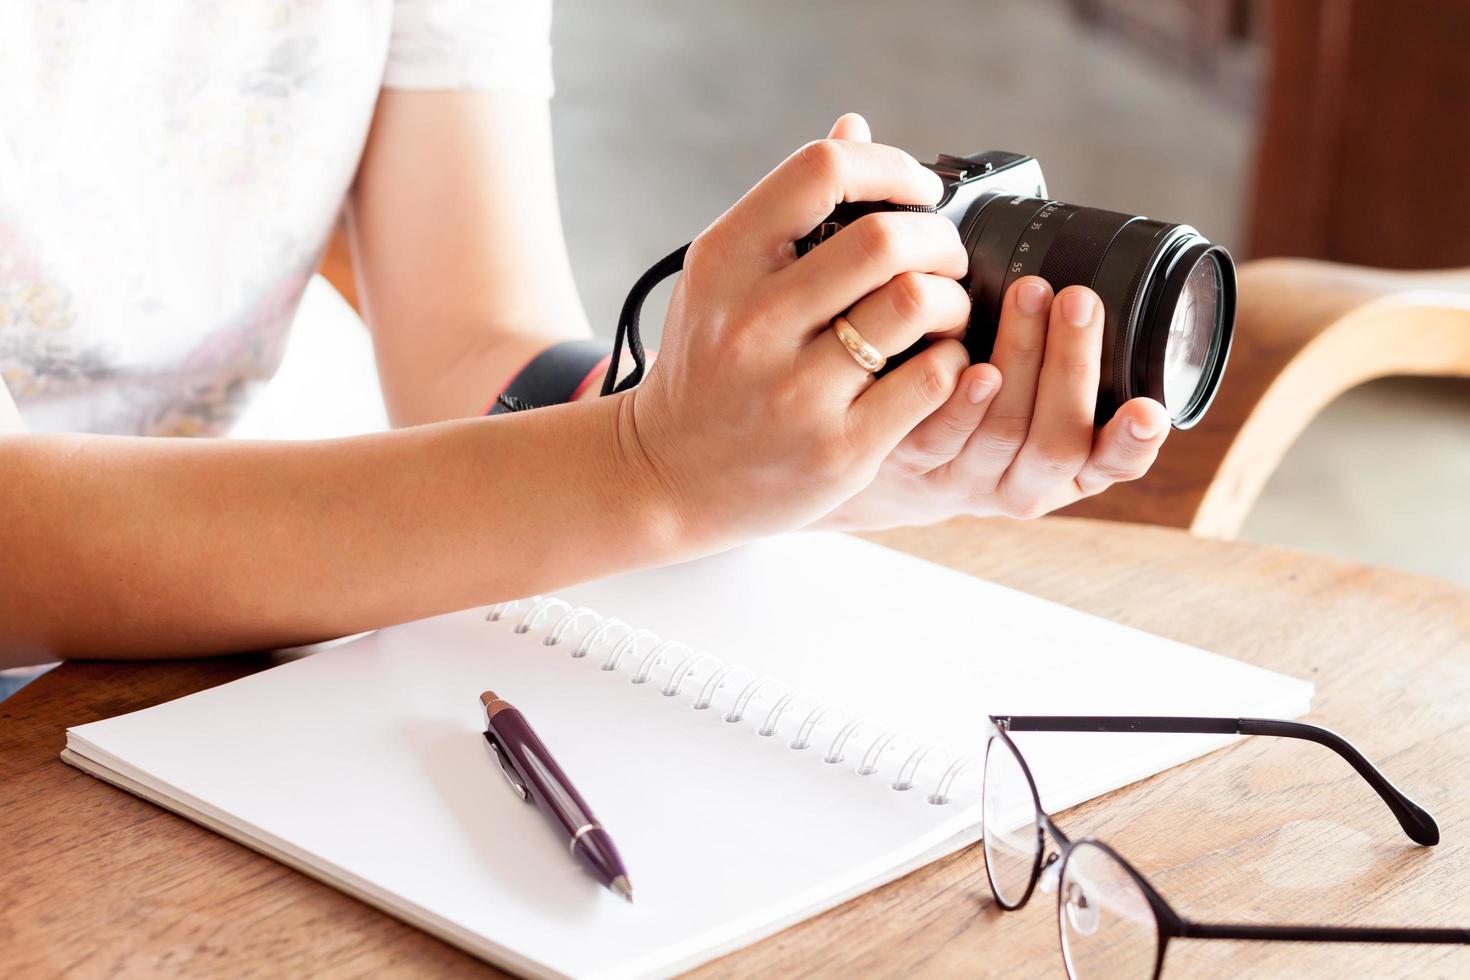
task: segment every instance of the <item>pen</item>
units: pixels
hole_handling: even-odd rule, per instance
[[[484,736],[513,790],[523,799],[538,807],[557,830],[566,834],[570,850],[602,884],[632,903],[633,895],[627,872],[613,842],[519,710],[490,690],[479,696],[485,710],[487,726]]]

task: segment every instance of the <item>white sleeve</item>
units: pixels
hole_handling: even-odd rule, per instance
[[[469,89],[533,94],[549,97],[552,93],[550,30],[550,0],[394,0],[392,26],[383,83],[386,88],[429,90]]]

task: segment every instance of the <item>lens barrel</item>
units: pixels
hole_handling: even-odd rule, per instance
[[[970,258],[971,320],[965,343],[974,362],[991,359],[1003,296],[1014,280],[1033,274],[1046,279],[1056,291],[1077,283],[1093,288],[1103,301],[1105,319],[1097,422],[1105,422],[1122,403],[1143,395],[1163,403],[1175,428],[1188,429],[1201,418],[1214,398],[1227,360],[1234,323],[1235,269],[1229,254],[1189,226],[1035,197],[988,196],[976,200],[958,224]]]

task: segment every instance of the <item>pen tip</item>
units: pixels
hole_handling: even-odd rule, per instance
[[[626,876],[619,875],[613,879],[609,887],[623,897],[630,903],[634,901],[632,888]]]

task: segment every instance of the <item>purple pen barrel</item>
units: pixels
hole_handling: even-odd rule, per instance
[[[501,757],[501,764],[516,791],[533,803],[563,835],[573,856],[580,860],[600,883],[630,900],[632,895],[626,869],[612,840],[520,711],[489,691],[480,698],[485,707],[488,727],[485,736],[491,747]],[[514,769],[505,767],[508,760]]]
[[[627,875],[620,856],[609,835],[599,826],[594,825],[577,836],[572,843],[573,852],[587,865],[604,885],[627,897],[631,897],[631,887],[627,882]],[[619,879],[623,882],[620,888]]]

